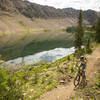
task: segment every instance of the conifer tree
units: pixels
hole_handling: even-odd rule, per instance
[[[80,49],[81,49],[81,47],[83,44],[83,39],[84,33],[82,24],[83,22],[82,14],[82,10],[80,10],[78,20],[78,24],[75,35],[75,42],[74,40],[75,44],[75,48]]]
[[[78,57],[82,55],[83,55],[84,52],[82,48],[81,50],[81,46],[83,45],[84,39],[84,32],[82,23],[83,23],[82,10],[80,10],[78,18],[78,24],[76,29],[75,36],[74,45],[76,50],[75,53],[76,57]]]
[[[84,31],[83,28],[82,24],[83,22],[82,14],[82,10],[80,10],[78,20],[78,24],[75,35],[75,42],[74,40],[75,45],[74,43],[76,49],[81,49],[81,47],[83,44]]]

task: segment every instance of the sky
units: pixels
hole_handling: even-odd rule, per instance
[[[27,1],[31,1],[31,2],[39,4],[44,5],[52,6],[56,8],[66,8],[71,7],[77,9],[81,9],[86,10],[90,9],[98,11],[100,10],[100,0],[29,0]]]

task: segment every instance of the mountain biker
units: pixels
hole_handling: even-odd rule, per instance
[[[81,55],[78,62],[79,62],[78,68],[80,73],[80,70],[82,70],[82,77],[85,77],[86,65],[86,57],[82,56]]]
[[[83,67],[82,68],[82,75],[85,76],[86,66],[86,57],[82,56],[80,57],[80,61],[79,68]]]
[[[74,66],[78,67],[78,72],[74,80],[74,86],[76,87],[81,83],[83,84],[80,84],[85,86],[87,82],[85,74],[86,68],[86,58],[84,56],[80,56],[80,58],[76,61],[76,65]],[[81,78],[81,79],[80,80],[80,78]]]

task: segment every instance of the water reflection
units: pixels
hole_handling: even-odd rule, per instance
[[[33,54],[35,55],[30,55],[23,58],[22,57],[12,60],[7,61],[6,64],[13,65],[18,65],[22,63],[23,60],[25,64],[33,64],[39,62],[51,62],[56,61],[56,60],[68,55],[74,53],[75,52],[75,48],[73,47],[71,48],[56,48],[48,51],[44,51],[39,53]]]

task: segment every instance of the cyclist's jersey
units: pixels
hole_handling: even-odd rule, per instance
[[[79,66],[82,71],[85,71],[86,67],[86,61],[87,61],[85,57],[84,57],[82,61],[81,62],[81,58],[80,61]]]
[[[84,72],[86,68],[86,65],[81,62],[80,62],[79,66],[81,67]]]

